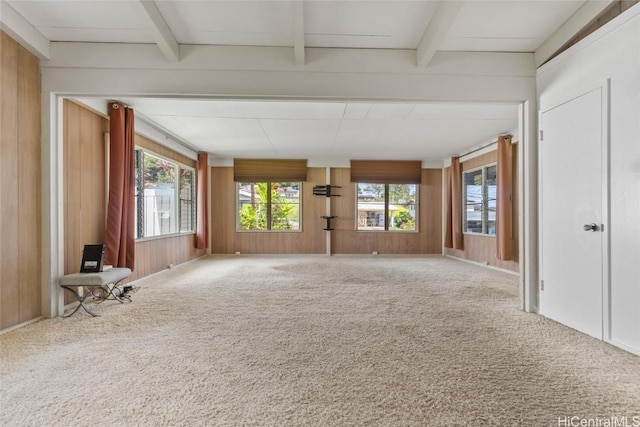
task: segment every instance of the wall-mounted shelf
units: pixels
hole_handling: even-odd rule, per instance
[[[332,189],[341,188],[340,186],[325,185],[321,186],[317,185],[313,187],[313,194],[317,196],[333,197],[337,197],[341,196],[337,194],[332,194]]]
[[[321,218],[325,219],[327,224],[326,223],[326,228],[323,229],[326,231],[332,231],[335,229],[331,228],[331,220],[337,217],[335,216],[322,216]]]

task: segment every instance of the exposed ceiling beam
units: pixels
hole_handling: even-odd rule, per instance
[[[50,59],[50,41],[45,37],[30,23],[22,17],[19,13],[3,0],[0,0],[0,28],[6,33],[22,45],[32,53],[41,59],[47,60]]]
[[[528,53],[457,52],[438,51],[431,64],[432,70],[416,70],[415,65],[415,51],[388,49],[330,49],[319,63],[309,63],[303,71],[291,61],[291,48],[245,48],[221,46],[194,46],[189,53],[189,61],[172,64],[159,57],[156,46],[119,44],[115,46],[102,43],[52,43],[52,60],[42,62],[42,91],[84,96],[114,94],[120,96],[144,94],[148,96],[177,94],[181,97],[277,98],[332,99],[356,99],[363,102],[374,100],[449,102],[481,101],[520,102],[524,100],[536,100],[534,56]],[[344,62],[344,56],[354,55],[351,62]]]
[[[588,24],[610,5],[614,0],[589,0],[582,6],[562,25],[535,51],[535,62],[537,67],[541,65],[545,62],[559,49]]]
[[[131,0],[132,3],[137,6],[142,13],[141,14],[145,19],[148,27],[152,34],[158,46],[170,62],[179,62],[180,58],[179,49],[179,45],[172,32],[153,0]]]
[[[294,3],[294,16],[293,20],[294,34],[294,53],[296,65],[305,65],[305,50],[304,27],[304,11],[303,0],[296,0]]]
[[[426,67],[430,62],[454,21],[459,11],[464,3],[464,1],[448,1],[444,0],[438,2],[437,8],[432,17],[425,31],[416,51],[418,67]]]

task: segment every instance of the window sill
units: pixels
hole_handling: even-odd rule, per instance
[[[494,234],[474,233],[472,232],[463,232],[463,235],[473,236],[484,237],[489,237],[494,238],[497,236]]]
[[[396,234],[419,234],[419,230],[405,230],[407,231],[399,230],[356,230],[356,232],[361,233],[375,233]]]
[[[302,233],[302,230],[236,230],[237,233],[241,233],[243,234],[248,233],[267,234],[290,233]]]
[[[187,232],[168,234],[139,238],[135,240],[136,244],[138,242],[143,242],[162,239],[179,237],[184,236],[194,235],[197,233],[194,231],[190,231],[192,232]]]

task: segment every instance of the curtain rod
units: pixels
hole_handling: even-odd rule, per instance
[[[465,153],[458,156],[460,158],[464,157],[484,149],[493,145],[495,145],[499,142],[496,139],[495,141],[488,143],[477,148],[471,150]],[[514,137],[510,134],[503,134],[505,135],[500,135],[503,136],[512,138]]]

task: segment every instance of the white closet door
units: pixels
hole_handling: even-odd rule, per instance
[[[603,267],[603,244],[606,230],[602,230],[603,218],[603,118],[603,90],[599,88],[563,103],[542,113],[540,126],[543,133],[540,147],[541,199],[541,267],[540,314],[595,337],[603,339]]]

